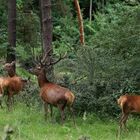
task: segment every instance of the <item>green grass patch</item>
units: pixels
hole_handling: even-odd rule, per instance
[[[35,108],[27,108],[25,105],[21,104],[17,104],[12,112],[9,112],[5,109],[0,109],[0,139],[4,134],[4,126],[8,124],[13,127],[14,131],[14,133],[12,136],[12,140],[77,140],[81,137],[84,136],[88,138],[90,138],[90,140],[117,140],[116,134],[118,126],[117,122],[113,120],[100,120],[95,114],[89,115],[85,118],[81,117],[76,117],[76,127],[73,125],[72,118],[67,117],[69,118],[65,121],[64,125],[61,125],[60,120],[55,118],[56,121],[52,123],[49,115],[48,114],[48,119],[46,122],[44,119],[44,114],[42,109],[39,110]],[[140,123],[139,119],[133,119],[131,116],[128,122],[128,127],[129,131],[127,132],[123,132],[120,138],[120,140],[139,140],[140,136]]]

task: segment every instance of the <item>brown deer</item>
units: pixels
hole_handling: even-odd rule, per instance
[[[13,95],[14,95],[18,93],[22,90],[25,85],[26,82],[27,84],[27,80],[22,79],[21,77],[17,76],[14,70],[13,71],[14,66],[13,68],[15,62],[11,62],[13,63],[6,63],[4,66],[4,70],[6,70],[8,72],[9,76],[10,77],[4,77],[0,78],[0,95],[3,96],[1,95],[6,95],[8,96],[7,101],[7,105],[9,110],[11,109],[9,108],[13,106],[12,105],[13,101],[12,103]],[[6,93],[4,92],[6,89]]]
[[[140,113],[140,96],[138,95],[129,95],[125,94],[127,95],[119,96],[121,97],[117,100],[118,104],[122,110],[122,113],[120,121],[120,131],[122,128],[126,128],[126,122],[130,113],[135,113],[133,112]]]
[[[45,117],[45,118],[47,117],[48,105],[54,106],[58,108],[60,110],[62,123],[63,123],[65,117],[64,114],[64,110],[66,106],[68,107],[72,114],[74,123],[75,124],[74,116],[73,111],[72,105],[73,105],[75,98],[74,94],[67,88],[65,88],[61,86],[51,82],[50,83],[46,76],[46,72],[45,68],[57,63],[58,62],[66,56],[61,57],[60,55],[60,57],[57,61],[46,64],[46,60],[45,57],[39,62],[38,63],[35,68],[31,69],[30,70],[31,73],[37,76],[38,82],[40,89],[40,95],[43,101],[44,101]],[[51,118],[52,116],[52,108],[51,110]],[[46,57],[48,55],[48,53],[46,53]]]

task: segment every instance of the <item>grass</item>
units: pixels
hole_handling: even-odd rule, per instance
[[[56,120],[58,121],[52,123],[48,115],[48,121],[44,120],[43,112],[42,108],[40,111],[35,108],[30,109],[26,107],[26,106],[22,104],[18,104],[12,112],[8,112],[5,108],[4,110],[0,109],[0,139],[3,135],[3,132],[4,126],[8,124],[13,127],[15,132],[14,133],[12,137],[12,140],[78,140],[80,137],[85,136],[90,138],[90,140],[117,140],[116,135],[116,133],[118,125],[116,121],[112,120],[105,121],[101,120],[95,115],[90,115],[86,117],[86,119],[81,118],[83,117],[77,117],[76,120],[76,126],[75,128],[72,122],[72,121],[73,120],[68,118],[63,125],[59,124],[60,120]],[[130,118],[128,122],[128,124],[129,132],[123,132],[120,138],[120,140],[139,140],[140,136],[140,121],[137,119]]]

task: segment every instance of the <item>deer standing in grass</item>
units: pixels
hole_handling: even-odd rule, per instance
[[[126,122],[130,113],[134,113],[134,112],[136,113],[140,113],[140,96],[138,95],[122,95],[124,96],[119,96],[121,97],[117,100],[118,104],[122,110],[122,113],[120,121],[120,131],[122,128],[126,128]]]
[[[10,62],[12,63],[6,63],[4,66],[4,70],[6,70],[8,72],[9,76],[10,77],[4,77],[0,78],[0,95],[3,96],[1,95],[6,95],[8,96],[7,100],[7,104],[9,111],[11,106],[12,107],[13,102],[12,100],[14,95],[18,93],[22,90],[25,85],[25,83],[28,81],[21,78],[22,77],[17,76],[14,70],[14,68],[15,62]],[[6,89],[6,93],[4,92]]]
[[[64,56],[59,58],[58,60],[54,62],[50,62],[49,64],[46,64],[46,57],[48,54],[47,52],[46,55],[42,60],[38,61],[38,63],[35,68],[31,69],[30,70],[31,73],[37,76],[38,82],[40,89],[40,95],[42,99],[44,102],[45,118],[47,117],[48,107],[48,103],[51,106],[55,106],[56,107],[60,110],[62,123],[63,123],[65,117],[64,112],[64,110],[66,107],[67,106],[71,112],[73,117],[74,125],[75,123],[73,111],[73,106],[72,108],[75,98],[74,94],[67,88],[65,88],[54,83],[48,81],[47,77],[46,76],[46,72],[45,68],[55,64],[60,61],[60,60],[64,58]],[[52,107],[51,108],[51,118],[52,116]]]

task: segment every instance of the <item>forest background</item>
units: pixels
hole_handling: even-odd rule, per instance
[[[79,27],[76,10],[73,1],[69,0],[66,1],[62,0],[52,0],[51,3],[53,30],[52,44],[53,48],[54,58],[57,58],[61,54],[67,53],[67,58],[55,65],[53,70],[54,74],[53,81],[70,89],[76,94],[76,100],[74,106],[76,115],[95,114],[100,118],[117,118],[120,113],[120,110],[117,105],[116,101],[119,96],[125,93],[136,94],[140,94],[140,19],[140,1],[138,0],[79,0],[81,10],[83,18],[85,44],[81,45],[80,40]],[[32,59],[42,53],[41,31],[40,16],[39,1],[35,0],[17,0],[16,7],[17,5],[16,45],[17,74],[23,77],[31,76],[32,84],[21,94],[16,97],[17,102],[23,103],[29,107],[35,107],[39,108],[42,104],[38,95],[39,91],[36,78],[32,76],[25,70],[32,66]],[[0,0],[0,60],[5,61],[7,54],[8,37],[7,22],[8,21],[7,0]],[[0,67],[0,75],[4,74],[2,67]]]

